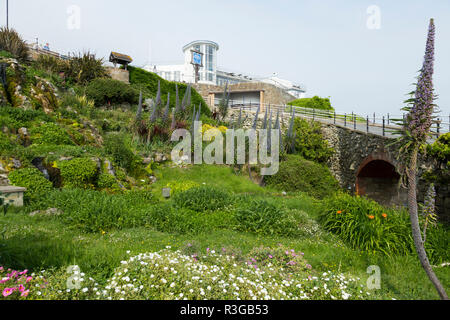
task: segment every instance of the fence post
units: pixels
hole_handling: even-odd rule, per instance
[[[385,136],[385,116],[383,116],[382,121],[382,128],[383,136]]]
[[[345,112],[344,117],[344,126],[346,127],[347,116]]]
[[[353,119],[354,123],[354,130],[356,130],[356,116],[355,114]]]
[[[390,122],[390,116],[388,112],[387,117],[387,123],[389,126]]]
[[[334,110],[334,124],[336,124],[336,113]]]
[[[369,116],[367,116],[366,124],[367,132],[368,134],[369,132]]]
[[[313,122],[315,119],[315,108],[313,108]]]
[[[439,137],[440,133],[440,120],[441,119],[437,118],[437,137]]]
[[[373,118],[373,122],[375,125],[376,120],[375,116],[375,112],[374,111]]]

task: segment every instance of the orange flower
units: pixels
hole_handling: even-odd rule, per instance
[[[341,214],[343,212],[341,211],[337,211],[337,214]]]
[[[368,215],[369,220],[370,219],[374,219],[375,217],[372,215]]]
[[[387,214],[386,213],[382,213],[382,217],[385,218],[387,218]]]

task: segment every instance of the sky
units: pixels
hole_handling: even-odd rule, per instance
[[[447,122],[450,111],[450,0],[369,0],[195,0],[127,0],[9,0],[9,24],[29,42],[49,43],[51,49],[63,53],[89,50],[107,59],[111,50],[131,55],[136,66],[143,66],[149,63],[171,63],[183,61],[182,46],[194,40],[211,40],[219,44],[218,65],[224,69],[255,76],[266,77],[273,75],[305,85],[308,96],[329,97],[336,111],[363,114],[400,114],[407,93],[414,89],[413,85],[423,62],[429,19],[434,17],[436,26],[435,90],[439,97],[437,102]],[[6,24],[6,0],[0,0],[0,24]]]

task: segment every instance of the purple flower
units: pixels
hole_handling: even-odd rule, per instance
[[[413,104],[409,113],[407,116],[407,128],[414,140],[419,143],[425,143],[432,124],[432,115],[434,111],[434,104],[433,102],[435,98],[433,86],[434,58],[435,24],[433,19],[431,18],[429,28],[426,49],[423,65],[418,78],[417,87],[414,95]]]

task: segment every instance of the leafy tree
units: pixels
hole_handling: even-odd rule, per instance
[[[311,98],[303,98],[292,101],[287,104],[300,107],[307,108],[325,110],[329,110],[333,111],[334,109],[331,105],[330,99],[328,98],[321,98],[317,96],[315,96]]]
[[[310,121],[300,118],[295,118],[294,122],[295,138],[295,149],[296,153],[300,155],[304,158],[310,160],[321,163],[325,163],[331,156],[333,154],[334,150],[328,146],[328,142],[324,139],[321,130],[321,126],[318,122]]]

